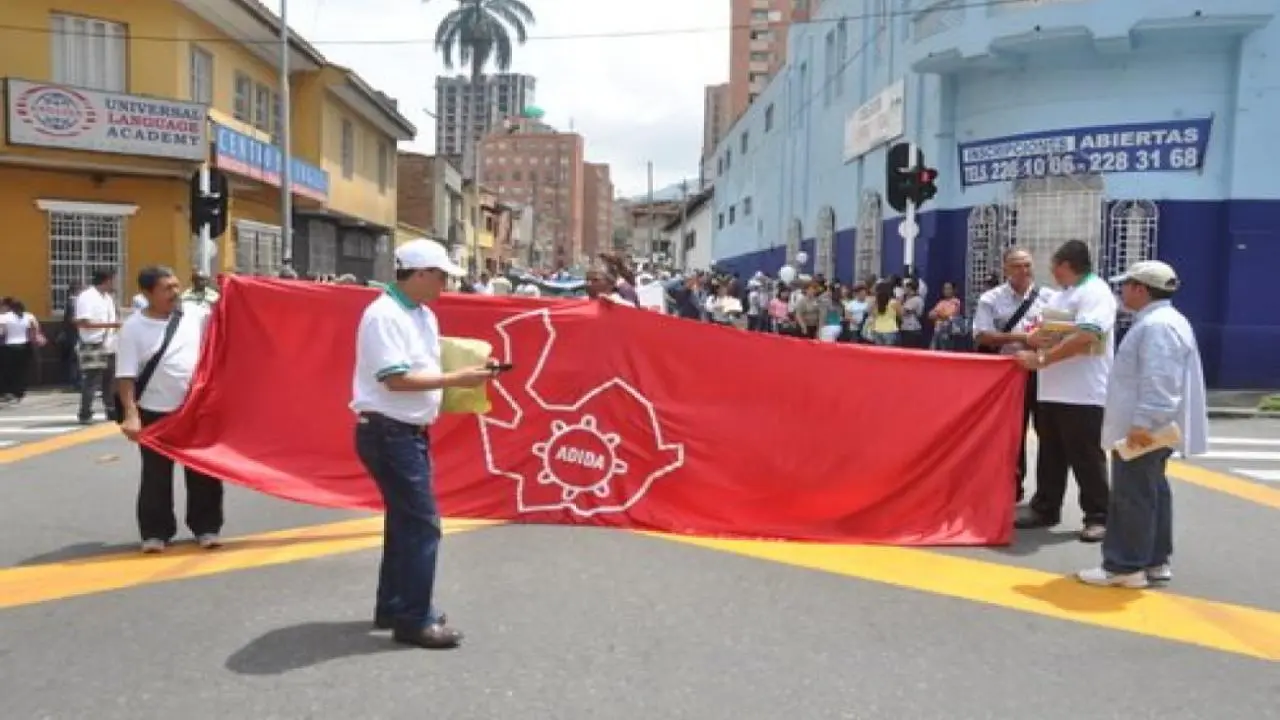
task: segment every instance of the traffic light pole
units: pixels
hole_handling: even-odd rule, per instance
[[[207,278],[211,276],[211,265],[212,259],[211,255],[212,243],[210,223],[206,222],[200,225],[198,236],[198,271]],[[207,197],[211,192],[211,183],[209,166],[207,162],[199,168],[199,189],[201,197]]]
[[[908,197],[905,204],[904,216],[899,225],[898,231],[903,241],[903,250],[904,278],[911,277],[914,271],[914,255],[915,243],[920,231],[916,215],[917,211],[916,203]],[[913,168],[916,164],[918,149],[914,141],[908,141],[908,151],[907,156]],[[907,170],[911,168],[903,168]]]

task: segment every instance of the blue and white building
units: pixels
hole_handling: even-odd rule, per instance
[[[1041,280],[1048,280],[1047,256],[1066,239],[1086,239],[1096,250],[1100,273],[1116,271],[1136,260],[1154,257],[1171,262],[1185,278],[1177,303],[1196,324],[1209,380],[1214,387],[1280,387],[1280,311],[1270,303],[1280,285],[1280,51],[1280,2],[1266,0],[824,0],[813,21],[791,28],[788,64],[728,133],[717,149],[713,257],[720,266],[744,273],[776,270],[806,252],[805,270],[844,280],[901,271],[904,261],[897,216],[884,201],[886,147],[910,139],[940,173],[938,197],[921,214],[913,264],[931,289],[956,280],[972,303],[983,276],[999,268],[999,252],[1015,242],[1034,251]]]

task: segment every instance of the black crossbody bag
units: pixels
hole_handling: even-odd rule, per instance
[[[1010,317],[1002,327],[1001,334],[1006,334],[1012,331],[1024,317],[1032,305],[1039,296],[1040,288],[1033,284],[1029,291],[1027,296],[1016,309],[1014,314]],[[979,345],[978,352],[986,354],[999,354],[998,348],[984,345]]]
[[[134,387],[134,393],[135,403],[141,399],[160,362],[168,348],[182,319],[182,314],[181,310],[175,310],[171,316],[166,327],[162,342],[157,352],[151,356],[135,380]],[[118,386],[114,396],[114,415],[113,420],[117,423],[123,423],[125,412],[125,407]]]

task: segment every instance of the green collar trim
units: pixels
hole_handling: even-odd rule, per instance
[[[413,310],[418,306],[410,300],[395,284],[387,284],[385,287],[386,294],[393,298],[398,304],[406,310]]]
[[[1097,276],[1094,274],[1096,273],[1090,272],[1080,277],[1074,287],[1079,287],[1083,285],[1091,279]]]

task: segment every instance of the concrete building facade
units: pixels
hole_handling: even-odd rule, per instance
[[[585,178],[584,141],[580,134],[558,132],[541,125],[512,120],[503,130],[487,135],[481,143],[481,174],[483,186],[495,191],[500,202],[533,206],[533,242],[547,248],[551,267],[572,267],[580,264],[583,254],[585,207],[584,200]]]
[[[770,80],[787,62],[788,31],[792,22],[807,20],[809,13],[809,0],[731,0],[730,73],[728,96],[728,113],[731,120],[736,119],[767,87]]]
[[[611,173],[609,164],[587,162],[584,172],[584,225],[582,254],[587,258],[595,257],[599,252],[611,249],[612,244],[614,187],[611,178]]]
[[[485,74],[477,85],[473,85],[469,76],[459,75],[449,77],[439,76],[436,80],[436,125],[435,154],[469,158],[475,142],[489,132],[504,118],[519,114],[526,107],[534,103],[536,80],[533,76],[511,73]],[[470,177],[470,170],[463,168],[464,177]]]
[[[1280,56],[1266,49],[1280,43],[1274,0],[1222,0],[1210,6],[1188,0],[1136,0],[1121,4],[1090,0],[961,4],[935,1],[911,13],[890,13],[879,0],[825,0],[814,23],[792,28],[788,63],[716,151],[724,170],[717,183],[714,258],[738,272],[775,271],[803,248],[810,256],[804,269],[843,279],[902,271],[905,248],[897,233],[900,218],[884,203],[885,148],[906,137],[919,143],[928,163],[940,169],[939,195],[923,212],[913,263],[931,288],[948,279],[960,283],[971,307],[980,277],[998,268],[998,252],[1013,243],[1033,249],[1041,281],[1048,280],[1047,255],[1067,238],[1085,239],[1095,248],[1099,273],[1114,273],[1133,261],[1154,256],[1178,267],[1186,280],[1177,302],[1196,325],[1210,382],[1219,387],[1263,387],[1280,385],[1280,324],[1262,296],[1280,262],[1280,146],[1271,139],[1280,109]]]
[[[709,182],[716,176],[713,171],[716,150],[732,122],[729,105],[729,83],[706,86],[704,93],[704,117],[703,138],[699,176],[703,185]]]
[[[429,236],[440,241],[453,250],[463,244],[467,235],[466,226],[467,219],[464,215],[464,192],[462,176],[458,168],[445,157],[408,152],[399,152],[397,157],[398,191],[398,222],[422,229]]]

